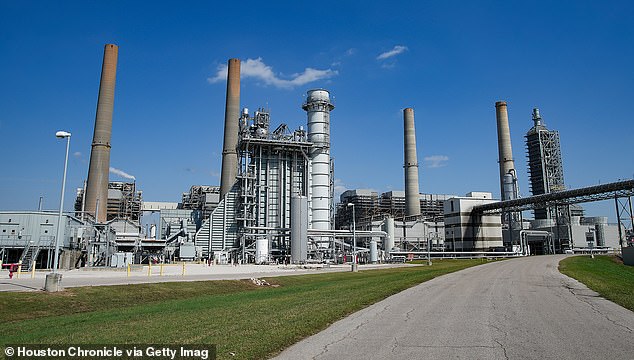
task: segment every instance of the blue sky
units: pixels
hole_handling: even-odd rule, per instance
[[[634,177],[634,162],[631,149],[634,107],[634,6],[631,2],[487,1],[469,2],[441,1],[388,1],[252,2],[0,1],[0,153],[3,159],[0,174],[0,210],[34,210],[43,195],[46,210],[58,207],[65,144],[53,136],[58,129],[72,132],[65,209],[71,209],[75,192],[87,175],[104,43],[118,44],[119,54],[112,141],[111,166],[134,176],[147,201],[176,201],[192,184],[219,184],[226,83],[216,77],[228,58],[238,57],[251,72],[242,75],[241,106],[270,108],[273,124],[286,123],[293,129],[305,124],[306,117],[300,106],[307,89],[322,87],[331,91],[336,107],[331,116],[332,153],[338,189],[367,188],[383,191],[403,189],[402,108],[415,108],[421,192],[462,195],[470,191],[489,191],[499,196],[497,152],[494,102],[501,99],[508,102],[513,147],[522,195],[529,195],[523,135],[532,126],[531,109],[538,106],[548,128],[560,130],[566,186],[574,188]],[[589,206],[589,215],[609,215],[614,222],[614,203],[606,202]],[[126,180],[112,173],[111,180]]]

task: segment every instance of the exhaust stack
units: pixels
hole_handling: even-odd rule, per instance
[[[104,223],[107,219],[107,212],[108,190],[112,124],[117,61],[118,57],[118,46],[113,44],[105,44],[104,53],[93,138],[91,152],[85,199],[85,211],[94,216],[97,223]]]
[[[512,151],[507,106],[506,101],[499,101],[495,103],[497,124],[498,144],[499,155],[500,177],[500,193],[503,200],[507,200],[504,189],[504,178],[507,173],[515,176],[515,169]]]
[[[236,179],[238,163],[237,149],[239,127],[240,111],[240,59],[228,59],[228,66],[225,119],[221,177],[220,192],[221,199],[230,191]]]
[[[308,140],[314,144],[309,154],[312,163],[311,176],[311,207],[312,211],[311,224],[311,229],[326,230],[331,230],[331,206],[332,202],[331,191],[330,126],[330,112],[335,108],[330,99],[330,94],[327,90],[321,89],[314,89],[307,92],[306,102],[302,105],[302,109],[307,112],[308,136]]]
[[[405,180],[405,189],[406,215],[411,216],[420,215],[420,198],[419,191],[418,166],[416,148],[416,137],[414,119],[414,110],[411,108],[406,108],[403,110],[404,116],[404,158]]]

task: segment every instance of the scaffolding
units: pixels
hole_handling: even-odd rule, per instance
[[[201,210],[203,218],[207,218],[216,207],[220,201],[220,187],[218,186],[195,185],[190,188],[189,192],[183,193],[181,203],[179,207],[180,209],[195,210]]]
[[[526,135],[526,147],[528,162],[528,170],[530,177],[530,188],[532,195],[538,195],[561,191],[565,190],[563,171],[562,159],[560,147],[560,140],[558,131],[548,130],[543,124],[539,113],[539,109],[533,109],[533,120],[535,124]],[[535,219],[547,219],[561,216],[563,214],[554,214],[554,209],[550,208],[539,208],[534,211],[535,215]]]
[[[382,193],[380,196],[375,192],[367,190],[348,190],[341,195],[341,202],[337,204],[336,224],[338,229],[349,229],[352,223],[352,209],[346,205],[352,202],[355,206],[355,219],[358,224],[374,221],[389,216],[393,218],[400,219],[405,218],[405,195],[403,191],[393,191]],[[452,197],[451,195],[433,194],[419,194],[421,215],[412,218],[420,218],[430,222],[443,222],[443,207],[444,201]]]
[[[108,182],[108,189],[107,214],[107,221],[118,219],[125,219],[139,222],[141,215],[142,191],[136,190],[136,182]],[[83,208],[85,188],[78,188],[76,194],[76,198],[74,208],[77,217],[84,218],[84,206]]]
[[[308,140],[306,132],[302,129],[291,132],[285,123],[270,132],[270,116],[268,110],[258,109],[251,118],[248,114],[242,115],[238,148],[239,165],[237,179],[239,186],[237,205],[237,220],[240,228],[238,237],[243,259],[249,262],[253,261],[255,256],[255,244],[258,239],[267,239],[271,258],[284,258],[290,254],[290,241],[289,234],[292,196],[309,196],[310,161],[307,155],[312,145]]]

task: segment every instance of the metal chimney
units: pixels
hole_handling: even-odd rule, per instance
[[[403,110],[404,116],[404,158],[405,180],[405,191],[406,213],[407,216],[411,216],[420,215],[420,200],[418,174],[418,166],[416,148],[416,137],[414,119],[414,112],[412,108],[406,108]]]
[[[240,59],[228,59],[228,66],[227,85],[223,149],[222,156],[222,165],[220,191],[221,200],[227,192],[228,193],[235,182],[237,173],[238,162],[237,149],[239,125],[240,113]]]
[[[118,46],[111,44],[105,44],[104,54],[94,130],[85,198],[85,211],[93,215],[98,223],[104,223],[107,219],[108,188],[112,125],[116,71],[118,56]]]
[[[505,101],[499,101],[495,103],[497,124],[498,144],[499,155],[500,177],[500,193],[503,201],[509,199],[505,199],[504,184],[504,175],[511,173],[515,176],[515,169],[512,151],[508,118],[507,105]]]

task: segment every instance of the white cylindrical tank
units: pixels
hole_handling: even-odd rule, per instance
[[[256,256],[255,260],[256,264],[263,264],[267,262],[268,262],[269,250],[269,243],[268,238],[263,237],[265,238],[258,238],[256,241]]]
[[[307,248],[308,242],[307,238],[308,220],[308,198],[305,196],[291,196],[291,216],[290,220],[291,226],[291,263],[304,263],[307,259]]]
[[[311,202],[310,206],[312,215],[311,220],[311,228],[321,230],[330,230],[331,206],[330,151],[330,118],[329,120],[330,111],[334,109],[334,105],[330,102],[329,91],[321,89],[317,89],[308,91],[306,101],[302,107],[307,113],[308,121],[308,141],[314,143],[309,154],[312,163],[311,170]]]
[[[370,262],[373,263],[373,264],[378,262],[378,252],[377,241],[375,240],[371,240],[370,243]]]
[[[150,238],[152,239],[156,239],[156,224],[151,224],[150,227]]]
[[[388,217],[385,221],[385,231],[387,235],[384,241],[384,251],[389,254],[393,248],[394,246],[394,231],[395,227],[394,222],[394,218],[390,217]]]

